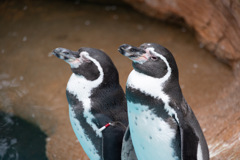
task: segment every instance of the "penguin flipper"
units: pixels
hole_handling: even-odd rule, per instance
[[[111,126],[106,129],[103,134],[103,145],[104,149],[103,152],[105,159],[108,159],[121,160],[121,154],[122,146],[122,142],[125,130],[125,126],[124,128],[121,126],[117,124],[118,125]]]
[[[172,105],[176,108],[180,108],[177,113],[178,118],[179,122],[175,119],[178,124],[180,132],[181,142],[181,156],[183,160],[187,159],[196,160],[198,159],[209,160],[209,153],[206,141],[200,126],[195,115],[190,107],[187,103],[184,97],[180,105],[175,104],[177,103],[172,103]]]
[[[137,160],[136,154],[133,146],[131,137],[129,128],[129,126],[126,130],[125,134],[124,134],[122,147],[121,158],[123,160]]]
[[[181,142],[181,154],[182,160],[186,160],[190,159],[193,160],[197,160],[197,151],[198,147],[199,139],[195,133],[192,127],[187,124],[180,126]]]
[[[104,157],[104,159],[111,160],[121,160],[121,154],[122,142],[124,134],[126,127],[118,123],[114,123],[112,119],[105,115],[101,114],[98,114],[94,116],[97,117],[99,125],[103,126],[107,124],[108,123],[113,122],[112,125],[111,125],[102,131],[102,136],[103,134],[102,141],[102,157]]]
[[[183,100],[181,104],[180,105],[181,111],[177,114],[179,121],[179,122],[175,119],[178,124],[180,132],[181,142],[181,158],[182,160],[186,160],[190,159],[193,160],[197,160],[197,156],[198,148],[199,138],[196,133],[196,132],[192,126],[196,123],[197,120],[196,119],[191,109],[188,105],[185,99],[183,97]],[[177,109],[177,105],[176,103],[172,103]]]

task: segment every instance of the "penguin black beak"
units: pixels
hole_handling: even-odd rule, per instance
[[[128,47],[130,47],[130,45],[125,44],[121,45],[118,49],[118,50],[121,54],[125,56],[125,54],[127,50]]]
[[[118,50],[121,54],[127,57],[133,61],[138,63],[142,63],[148,60],[149,57],[147,53],[144,49],[137,47],[132,46],[127,44],[124,44],[120,46]]]
[[[135,47],[127,44],[124,44],[120,46],[118,50],[119,52],[125,56],[130,57],[138,57],[147,52],[144,52],[146,51],[140,48]]]
[[[71,50],[59,47],[59,48],[54,49],[52,53],[53,54],[60,59],[67,61],[69,60],[72,61],[70,60],[75,60],[75,59],[80,57],[79,53],[78,52],[72,51]]]

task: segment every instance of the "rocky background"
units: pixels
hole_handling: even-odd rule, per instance
[[[194,0],[173,0],[169,1],[165,0],[124,0],[138,10],[150,16],[163,20],[172,20],[173,22],[177,22],[181,21],[185,23],[189,27],[195,30],[196,35],[197,39],[201,42],[204,47],[209,50],[214,54],[221,60],[225,62],[234,67],[238,67],[240,60],[240,49],[239,45],[240,41],[240,0],[200,0],[202,1]]]
[[[104,48],[107,53],[113,53],[111,57],[120,71],[121,78],[121,84],[124,88],[127,76],[131,69],[131,64],[116,53],[116,48],[124,42],[136,45],[152,40],[160,43],[172,50],[179,64],[180,71],[183,78],[182,85],[183,90],[197,117],[204,131],[210,150],[211,160],[240,159],[240,63],[240,0],[199,0],[124,0],[124,2],[133,7],[138,11],[154,19],[149,19],[142,15],[136,15],[131,8],[122,6],[126,10],[117,10],[117,5],[122,5],[123,2],[108,0],[103,1],[91,0],[85,2],[95,4],[103,3],[107,6],[92,6],[82,4],[79,0],[73,1],[74,6],[66,1],[33,1],[25,0],[19,1],[7,0],[0,2],[0,45],[1,49],[0,56],[1,61],[0,68],[0,110],[12,113],[25,119],[39,126],[48,136],[46,150],[47,155],[50,160],[88,160],[73,132],[69,121],[67,103],[65,97],[65,87],[71,73],[69,68],[64,62],[60,62],[57,58],[49,57],[48,53],[53,49],[60,46],[77,50],[79,46],[93,46],[97,48]],[[180,33],[168,26],[161,25],[156,29],[157,19],[183,26],[183,32]],[[234,79],[225,69],[221,68],[223,64],[214,64],[210,53],[231,67],[234,74]],[[186,35],[186,27],[192,31],[199,42],[194,41],[190,34]],[[148,34],[162,30],[159,37],[155,38]],[[179,56],[185,56],[189,60],[181,62]],[[221,70],[217,73],[210,73],[214,67]],[[203,57],[192,56],[195,51]],[[145,39],[140,40],[137,35],[142,34]],[[129,17],[127,11],[135,16]],[[206,48],[210,52],[205,52],[202,48]],[[207,79],[200,79],[203,74]],[[99,13],[101,19],[95,17]],[[195,61],[199,62],[198,65],[191,62]],[[100,7],[104,10],[98,13]],[[108,45],[114,41],[114,46]],[[100,35],[106,39],[102,41]],[[143,25],[140,21],[146,21]],[[216,87],[212,92],[212,86]],[[108,29],[105,25],[111,26]],[[89,32],[94,34],[89,36]]]

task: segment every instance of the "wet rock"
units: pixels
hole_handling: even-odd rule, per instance
[[[173,19],[173,17],[179,17],[183,19],[186,23],[196,31],[197,37],[200,42],[209,50],[217,56],[218,58],[232,66],[234,66],[236,62],[240,61],[240,49],[239,45],[240,39],[240,1],[234,0],[224,0],[212,1],[204,0],[200,1],[194,0],[174,0],[170,1],[162,0],[123,0],[130,4],[135,8],[148,15],[164,20],[169,19]]]

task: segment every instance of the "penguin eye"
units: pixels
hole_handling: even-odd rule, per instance
[[[158,57],[154,56],[151,56],[151,60],[155,61],[158,60]]]

